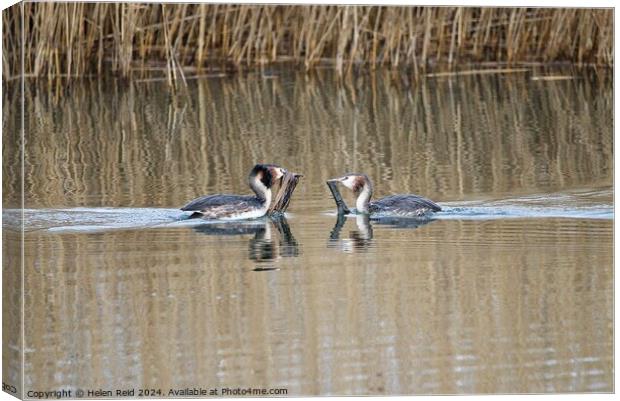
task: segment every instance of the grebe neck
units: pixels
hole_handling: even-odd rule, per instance
[[[271,202],[272,197],[272,193],[270,188],[268,188],[262,183],[258,177],[253,177],[250,181],[250,187],[257,197],[263,204],[265,206],[269,206]]]
[[[368,205],[369,207],[369,202],[372,196],[373,192],[372,184],[369,182],[365,182],[357,198],[356,203],[356,208],[358,212],[363,213],[369,213]]]

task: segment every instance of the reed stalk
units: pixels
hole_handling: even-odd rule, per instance
[[[23,47],[25,55],[25,75],[40,78],[111,74],[126,78],[143,77],[151,67],[161,67],[170,82],[182,78],[182,71],[190,67],[200,70],[233,70],[258,67],[273,63],[289,62],[309,70],[326,63],[343,76],[356,66],[425,69],[442,65],[450,71],[465,63],[498,63],[512,65],[526,62],[559,63],[613,67],[613,14],[612,9],[435,7],[319,6],[174,4],[29,2],[24,5],[25,40],[22,44],[20,7],[14,6],[3,11],[3,78],[8,81],[22,74],[20,55]]]

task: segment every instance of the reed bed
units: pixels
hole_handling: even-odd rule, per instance
[[[357,67],[405,67],[417,70],[444,65],[451,69],[463,62],[484,62],[508,64],[565,62],[603,66],[613,66],[613,13],[611,9],[408,7],[352,6],[309,6],[111,3],[75,3],[37,2],[14,6],[3,11],[3,79],[20,77],[22,49],[24,56],[24,74],[29,77],[46,78],[112,74],[127,78],[158,73],[172,82],[201,70],[236,70],[289,62],[308,70],[327,65],[342,75]]]

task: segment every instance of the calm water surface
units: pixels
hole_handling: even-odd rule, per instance
[[[260,74],[189,81],[189,88],[174,94],[159,82],[83,82],[66,89],[30,84],[26,91],[25,272],[26,390],[122,388],[245,387],[287,388],[289,395],[334,394],[405,394],[551,392],[613,392],[612,147],[612,92],[610,78],[581,73],[571,80],[549,81],[531,79],[549,72],[425,79],[410,86],[394,83],[387,75],[363,76],[342,87],[327,72],[311,77],[280,71],[265,77]],[[200,195],[210,193],[247,193],[246,175],[255,162],[274,162],[305,175],[297,188],[285,219],[228,224],[183,221],[179,206]],[[374,179],[377,197],[393,193],[420,193],[438,202],[447,210],[425,225],[399,221],[369,222],[357,217],[338,219],[325,180],[348,171],[364,171]],[[5,283],[18,283],[19,159],[5,144],[3,158],[4,232]],[[19,121],[17,92],[9,91],[4,100],[4,143],[17,140]],[[16,377],[20,367],[10,359],[16,344],[5,344],[4,368]],[[17,334],[16,314],[4,312],[4,330]],[[19,299],[11,288],[4,288],[4,302]]]

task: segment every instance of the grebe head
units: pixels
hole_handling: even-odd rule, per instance
[[[346,187],[350,189],[357,194],[361,192],[365,186],[371,187],[372,185],[371,181],[367,175],[362,173],[349,173],[341,177],[329,180],[329,181],[333,181],[340,182]]]
[[[259,182],[267,189],[271,188],[274,184],[276,180],[282,179],[286,173],[285,169],[273,164],[256,164],[250,173],[249,178],[250,186],[255,183]]]
[[[357,195],[356,204],[357,213],[368,213],[369,207],[369,202],[373,193],[373,189],[372,182],[366,174],[360,173],[348,173],[341,177],[329,180],[330,181],[341,182],[346,187],[352,190]]]
[[[271,188],[274,184],[276,180],[282,180],[282,179],[286,173],[285,169],[273,164],[257,164],[251,171],[248,179],[250,188],[254,191],[258,198],[262,200],[265,205],[269,206],[271,202]]]

